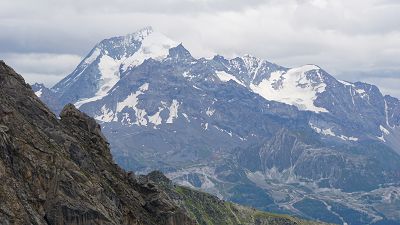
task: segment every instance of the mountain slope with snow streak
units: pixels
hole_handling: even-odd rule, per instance
[[[74,103],[78,108],[84,104],[101,99],[107,95],[108,93],[128,70],[143,63],[147,59],[161,60],[167,56],[170,48],[174,47],[178,44],[159,32],[155,32],[152,27],[146,27],[134,33],[123,36],[106,39],[97,44],[89,54],[78,66],[72,73],[53,87],[54,91],[62,96],[61,98]],[[75,96],[68,96],[69,93],[75,93]]]

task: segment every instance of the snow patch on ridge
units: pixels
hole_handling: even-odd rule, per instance
[[[101,109],[101,113],[103,113],[99,115],[94,117],[96,120],[104,122],[109,122],[113,121],[114,117],[114,112],[110,109],[105,106],[107,105],[103,105]]]
[[[358,95],[362,98],[369,98],[369,96],[365,90],[363,89],[355,89],[356,93],[358,93]]]
[[[149,115],[145,109],[138,106],[139,102],[139,96],[145,93],[149,88],[149,83],[144,83],[137,91],[130,94],[124,100],[117,103],[115,113],[104,105],[101,109],[101,114],[95,116],[95,120],[96,119],[103,122],[116,122],[120,121],[124,125],[129,125],[147,126],[149,123],[154,124],[153,128],[157,130],[157,126],[162,124],[164,120],[160,115],[163,110],[168,109],[169,111],[169,116],[165,123],[173,123],[178,116],[178,109],[181,103],[174,99],[169,107],[167,107],[166,102],[161,101],[161,106],[158,107],[158,111],[153,114],[154,115]],[[132,120],[130,112],[125,109],[133,109],[136,120]],[[187,115],[185,114],[186,119],[190,122]]]
[[[345,85],[346,86],[350,86],[354,87],[355,85],[349,82],[343,80],[339,80],[337,81]]]
[[[382,142],[386,142],[386,139],[383,137],[389,135],[390,133],[391,132],[384,127],[385,126],[380,125],[380,127],[379,127],[382,133],[382,135],[378,137],[376,137],[382,141]]]
[[[139,109],[137,106],[139,102],[138,97],[140,95],[147,91],[149,87],[149,83],[144,83],[139,89],[139,90],[134,93],[131,93],[126,99],[121,102],[117,103],[116,111],[117,113],[121,112],[124,108],[131,108],[135,111],[136,121],[132,123],[128,121],[126,116],[123,118],[125,118],[125,122],[130,125],[135,124],[141,126],[141,125],[146,126],[148,121],[145,117],[147,114],[145,110],[143,109]]]
[[[207,116],[210,117],[215,113],[215,109],[208,107],[206,113]]]
[[[182,113],[183,117],[184,116],[188,123],[190,123],[190,120],[187,114],[186,113]]]
[[[180,105],[180,104],[177,100],[173,99],[171,106],[169,108],[169,117],[166,122],[167,123],[173,123],[174,119],[178,118],[178,109]]]
[[[188,71],[184,71],[186,72],[183,72],[182,76],[189,79],[190,80],[193,78],[197,77],[196,76],[192,74]]]
[[[291,69],[286,72],[284,71],[278,71],[271,73],[270,78],[262,80],[259,84],[250,84],[250,89],[261,96],[268,100],[272,100],[296,106],[301,110],[306,110],[318,113],[323,112],[328,112],[328,110],[324,108],[315,106],[314,102],[318,96],[316,95],[325,91],[326,86],[321,77],[320,68],[314,65],[307,65],[300,67]],[[320,81],[316,82],[307,78],[307,72],[315,71],[320,76]]]
[[[42,89],[41,89],[35,92],[35,94],[36,96],[40,98],[42,94]]]
[[[95,95],[96,96],[105,96],[112,87],[118,82],[120,77],[119,70],[120,60],[116,60],[110,57],[111,56],[104,55],[100,60],[99,64],[99,68],[101,75],[101,77],[99,81],[99,88]]]
[[[343,135],[337,135],[337,134],[333,132],[331,128],[323,129],[315,126],[314,124],[310,123],[309,122],[310,127],[316,132],[319,134],[325,135],[326,136],[330,136],[339,138],[345,141],[356,141],[360,140],[356,137],[347,136]]]
[[[155,125],[154,128],[158,127],[157,126],[157,125],[161,125],[162,123],[162,119],[160,115],[161,111],[165,108],[159,107],[157,112],[153,115],[152,116],[148,116],[149,120],[149,122],[154,124]]]
[[[88,65],[92,63],[100,56],[101,52],[101,51],[97,46],[88,57],[83,61],[84,65]]]
[[[382,134],[389,135],[390,133],[386,128],[381,125],[380,126],[380,130],[384,133]]]
[[[215,71],[216,74],[219,79],[223,82],[229,82],[227,81],[232,80],[239,84],[243,86],[246,86],[234,76],[225,72],[226,71]]]
[[[109,90],[119,81],[120,77],[119,67],[121,62],[121,60],[115,59],[107,55],[103,55],[100,59],[98,66],[98,68],[100,72],[100,76],[98,80],[98,89],[94,96],[90,98],[82,99],[78,101],[74,104],[77,108],[79,108],[84,104],[95,101],[101,99],[106,96],[107,96]]]

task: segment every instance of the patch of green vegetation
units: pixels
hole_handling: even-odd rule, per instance
[[[231,200],[235,202],[240,202],[241,204],[248,205],[253,205],[254,207],[261,208],[265,207],[273,203],[273,199],[262,189],[248,184],[240,184],[235,186],[229,191],[232,195]]]
[[[284,215],[261,211],[254,208],[242,206],[234,203],[221,200],[215,196],[210,194],[191,189],[191,188],[175,185],[160,172],[155,171],[147,175],[147,177],[158,184],[173,201],[200,225],[252,225],[256,224],[261,225],[321,225],[326,223],[307,221],[288,215]],[[249,194],[255,189],[247,189]],[[247,188],[247,186],[243,186],[243,190]]]
[[[198,224],[203,225],[249,225],[254,224],[267,225],[278,225],[282,224],[289,225],[321,225],[322,223],[302,220],[291,216],[259,211],[253,208],[245,207],[229,202],[223,201],[212,195],[193,190],[189,188],[179,186],[175,186],[170,194],[180,206],[186,210],[192,218],[196,220]]]
[[[226,206],[224,201],[222,201],[215,197],[211,195],[191,190],[187,188],[179,186],[175,188],[176,193],[179,194],[183,201],[183,206],[193,217],[199,224],[204,225],[214,225],[225,224],[230,225],[239,224],[234,215]]]

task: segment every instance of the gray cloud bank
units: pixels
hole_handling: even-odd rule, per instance
[[[0,9],[0,58],[4,58],[21,73],[28,74],[27,81],[39,81],[51,85],[73,70],[83,56],[87,54],[96,43],[105,38],[130,33],[145,26],[150,25],[175,40],[182,43],[197,57],[209,57],[216,53],[231,57],[248,53],[288,67],[292,67],[310,63],[317,64],[338,78],[353,81],[359,80],[377,84],[384,93],[400,97],[400,93],[395,86],[400,84],[400,1],[394,0],[252,0],[245,1],[233,0],[155,0],[139,1],[119,0],[111,1],[101,0],[63,1],[41,0],[36,1],[24,0],[2,2]]]

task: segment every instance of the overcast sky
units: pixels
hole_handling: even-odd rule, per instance
[[[121,0],[65,0],[61,1],[47,0],[7,0],[0,3],[0,57],[22,74],[28,82],[42,82],[50,86],[70,73],[95,44],[105,38],[127,34],[149,25],[185,46],[196,57],[209,57],[217,53],[228,57],[232,57],[248,53],[287,67],[292,67],[308,64],[316,64],[338,78],[350,81],[364,81],[378,85],[384,94],[390,94],[400,98],[400,0],[229,0],[149,0],[143,1]]]

